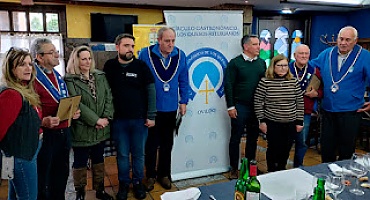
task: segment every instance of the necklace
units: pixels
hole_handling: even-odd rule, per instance
[[[329,66],[332,84],[330,88],[332,93],[336,93],[339,89],[339,84],[348,74],[348,73],[353,71],[354,65],[358,58],[361,52],[362,48],[361,46],[359,50],[360,51],[358,51],[354,60],[350,66],[347,70],[345,74],[337,81],[334,81],[333,74],[331,59],[334,48],[332,49],[331,50],[329,56]]]
[[[155,73],[158,78],[163,84],[163,88],[164,92],[169,92],[170,90],[170,86],[169,82],[174,78],[177,72],[179,66],[180,58],[180,53],[179,56],[178,61],[175,69],[171,76],[168,80],[164,80],[160,75],[156,68],[156,66],[153,61],[153,59],[151,55],[149,47],[148,48],[148,53],[150,62],[153,68]],[[165,66],[161,58],[157,58],[160,60],[161,66],[162,67],[166,70],[168,70],[169,67],[172,62],[172,57],[170,57],[167,66]]]
[[[169,61],[167,65],[166,66],[161,58],[160,57],[160,61],[161,63],[163,68],[166,70],[168,69],[171,63],[172,59],[172,56],[171,58],[170,56]]]
[[[304,66],[304,68],[305,68],[303,73],[300,79],[299,77],[296,67],[297,69],[296,64],[296,62],[294,62],[294,68],[296,77],[299,82],[301,82],[304,78],[306,74],[308,66],[307,68],[307,65]]]

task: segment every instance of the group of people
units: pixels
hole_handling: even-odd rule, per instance
[[[31,47],[31,51],[10,47],[2,66],[3,74],[0,87],[0,106],[0,114],[2,118],[0,125],[0,146],[3,159],[14,159],[14,177],[9,180],[9,199],[54,199],[65,199],[65,192],[69,170],[69,155],[71,146],[74,152],[73,175],[77,199],[85,199],[86,175],[88,158],[92,162],[93,187],[96,191],[96,198],[110,200],[114,198],[104,191],[104,141],[111,137],[116,144],[119,183],[118,200],[126,200],[131,183],[136,198],[144,200],[147,191],[153,190],[156,180],[166,189],[171,189],[171,155],[177,112],[185,116],[188,99],[188,72],[185,53],[175,46],[176,33],[173,28],[163,27],[158,32],[158,43],[141,50],[138,59],[134,56],[135,38],[129,34],[119,34],[115,40],[117,56],[105,63],[103,72],[96,69],[93,53],[88,46],[79,46],[72,51],[67,66],[67,72],[64,78],[53,68],[59,64],[59,53],[49,39],[41,38],[35,40]],[[362,111],[370,110],[370,103],[364,101],[364,93],[367,79],[370,75],[370,53],[356,44],[358,35],[356,29],[347,25],[339,31],[337,45],[324,51],[315,59],[309,61],[310,51],[308,45],[299,45],[294,52],[295,61],[290,63],[288,58],[282,55],[275,56],[267,68],[265,61],[259,58],[259,37],[251,35],[244,36],[240,42],[244,52],[229,62],[225,74],[225,94],[228,113],[231,119],[231,133],[229,146],[230,168],[230,178],[238,178],[239,146],[242,135],[247,131],[246,157],[250,160],[255,160],[257,141],[260,132],[266,134],[268,145],[266,156],[269,172],[285,169],[291,146],[295,140],[294,167],[302,166],[307,146],[307,138],[312,113],[315,102],[320,98],[322,121],[321,137],[322,162],[331,162],[338,160],[350,158],[355,149],[355,140],[360,124]],[[60,99],[80,94],[81,100],[78,110],[74,113],[71,120],[62,121],[56,116]],[[314,88],[309,84],[314,75],[322,82],[318,88]],[[143,185],[144,165],[146,169],[147,185]]]
[[[70,131],[68,121],[61,121],[56,115],[58,108],[59,99],[69,96],[66,85],[62,77],[53,67],[59,65],[59,53],[49,39],[39,38],[34,41],[31,47],[31,53],[28,50],[11,47],[7,53],[4,61],[2,65],[2,70],[3,74],[1,84],[0,103],[1,101],[0,114],[3,119],[0,127],[2,159],[7,159],[10,169],[14,168],[9,174],[13,178],[9,180],[8,191],[8,199],[64,199],[69,169]],[[80,109],[73,113],[73,119],[78,119],[80,116]]]
[[[29,200],[54,200],[65,199],[65,192],[69,170],[69,155],[71,146],[74,152],[73,177],[77,200],[85,199],[85,187],[87,183],[87,163],[90,158],[93,180],[93,187],[96,191],[96,199],[112,200],[114,198],[104,190],[104,149],[106,140],[111,137],[116,144],[119,183],[118,200],[126,200],[132,183],[135,197],[139,199],[146,199],[146,190],[153,190],[156,179],[166,189],[171,189],[171,154],[173,143],[173,131],[176,125],[176,118],[178,107],[180,114],[185,115],[188,98],[188,75],[185,53],[174,46],[175,40],[175,31],[171,28],[165,27],[158,30],[158,43],[142,50],[138,60],[134,55],[135,38],[129,34],[119,34],[115,40],[117,57],[109,60],[105,63],[103,71],[96,69],[93,53],[89,47],[84,45],[74,48],[69,58],[64,79],[54,68],[59,64],[59,52],[48,38],[37,38],[32,44],[30,51],[13,47],[9,49],[2,67],[3,73],[0,90],[0,105],[0,114],[3,120],[0,124],[0,148],[3,159],[14,159],[14,171],[9,180],[8,199]],[[81,99],[77,110],[70,119],[61,121],[57,115],[59,102],[63,98],[80,95]],[[149,184],[145,187],[143,182],[145,165]],[[129,175],[132,167],[132,176]],[[161,147],[157,154],[157,148]]]
[[[245,154],[249,160],[254,160],[256,155],[257,138],[260,132],[266,135],[268,146],[266,154],[267,167],[269,172],[285,169],[293,141],[295,145],[294,167],[302,166],[304,157],[307,150],[308,136],[311,119],[315,104],[320,101],[321,133],[320,138],[321,146],[322,162],[333,162],[337,160],[350,159],[355,150],[356,137],[359,131],[362,112],[370,110],[370,102],[364,102],[364,95],[370,73],[370,53],[357,44],[358,34],[356,29],[351,26],[346,26],[339,31],[336,46],[328,48],[319,54],[317,58],[309,60],[310,50],[308,46],[303,44],[296,47],[294,54],[295,61],[289,63],[289,59],[282,55],[276,55],[266,70],[266,65],[259,57],[259,41],[257,36],[245,36],[242,40],[243,53],[230,61],[226,69],[225,78],[225,95],[232,128],[229,145],[230,167],[230,179],[238,178],[239,152],[240,137],[247,132],[247,140]],[[317,88],[310,84],[314,76],[319,80],[320,84]]]

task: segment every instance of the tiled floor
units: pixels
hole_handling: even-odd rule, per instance
[[[198,178],[179,181],[173,183],[173,188],[169,191],[175,191],[187,188],[193,186],[198,187],[196,186],[208,185],[223,182],[230,181],[225,177],[227,177],[227,173]],[[115,157],[109,157],[105,159],[106,173],[105,181],[106,191],[111,194],[116,194],[118,190],[118,175]],[[258,169],[265,173],[267,168],[266,163],[266,159],[265,155],[267,146],[266,141],[260,138],[258,144],[257,156],[256,158],[258,162]],[[307,152],[304,161],[304,165],[307,166],[315,165],[321,163],[321,157],[313,145]],[[147,196],[146,200],[161,200],[160,195],[167,191],[162,188],[159,184],[156,184],[153,191],[149,192]],[[75,200],[75,195],[72,174],[70,176],[66,193],[66,199],[71,200]],[[95,193],[92,189],[92,182],[91,173],[89,170],[88,177],[88,182],[87,189],[88,191],[86,197],[87,200],[95,200]],[[3,180],[0,189],[0,200],[5,200],[7,197],[7,181]],[[292,160],[294,151],[294,147],[292,149],[287,167],[290,168],[292,167]],[[131,191],[129,194],[129,200],[135,200]],[[243,149],[245,144],[245,140],[243,137],[242,142],[242,147]],[[362,150],[355,150],[358,151]]]

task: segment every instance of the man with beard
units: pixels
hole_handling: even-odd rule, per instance
[[[116,145],[117,151],[118,176],[119,182],[119,190],[117,194],[117,200],[126,200],[130,183],[133,183],[134,194],[137,199],[142,199],[146,198],[146,190],[142,183],[144,172],[144,155],[145,145],[148,134],[148,128],[155,126],[156,102],[156,96],[154,82],[154,78],[147,65],[142,61],[135,58],[133,54],[134,50],[134,42],[135,38],[129,34],[119,34],[115,40],[116,48],[118,55],[116,58],[108,60],[104,66],[104,72],[111,88],[113,99],[113,103],[115,110],[114,115],[114,119],[111,126],[111,135]],[[130,152],[132,163],[132,179],[130,179]]]

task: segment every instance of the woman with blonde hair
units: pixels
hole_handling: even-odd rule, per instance
[[[42,141],[42,130],[40,129],[42,113],[40,107],[40,102],[39,97],[34,90],[33,83],[35,81],[36,71],[32,63],[31,55],[28,51],[12,47],[8,52],[2,66],[2,77],[0,85],[0,116],[1,120],[0,127],[0,146],[2,159],[7,159],[12,166],[2,166],[3,169],[7,168],[15,170],[9,170],[7,175],[9,180],[8,187],[8,200],[36,200],[38,188],[37,171],[37,157]]]
[[[286,169],[286,164],[293,141],[295,135],[302,130],[303,126],[304,107],[302,91],[298,82],[289,71],[288,60],[284,55],[277,55],[272,60],[266,72],[266,77],[261,79],[255,93],[254,104],[255,112],[260,123],[258,128],[267,135],[268,148],[266,154],[267,165],[269,173],[270,172]]]
[[[110,125],[109,123],[113,116],[113,108],[111,91],[107,81],[103,72],[96,69],[92,51],[88,46],[79,46],[74,49],[71,54],[67,66],[67,73],[65,77],[65,81],[70,95],[81,95],[81,101],[79,106],[81,111],[80,118],[72,121],[72,146],[74,153],[73,174],[76,193],[76,200],[85,199],[85,187],[87,183],[86,178],[87,174],[86,165],[89,157],[92,163],[93,187],[96,191],[96,199],[110,200],[114,198],[105,192],[104,187],[104,141],[110,138]]]

